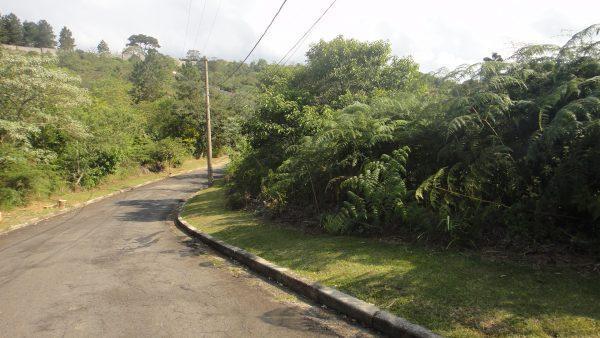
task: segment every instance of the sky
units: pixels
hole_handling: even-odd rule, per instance
[[[306,52],[311,44],[323,39],[328,40],[340,35],[361,40],[385,40],[389,42],[395,55],[413,57],[423,71],[434,71],[443,67],[452,69],[462,64],[474,63],[495,52],[508,57],[517,47],[532,43],[563,44],[574,33],[600,21],[600,0],[510,0],[500,1],[450,0],[446,1],[338,0],[292,57],[290,62],[304,62]],[[0,14],[13,12],[22,20],[35,21],[46,19],[54,28],[56,35],[64,25],[71,29],[79,49],[93,50],[101,39],[105,40],[113,52],[121,52],[129,35],[140,33],[156,37],[161,45],[161,52],[176,57],[182,57],[188,49],[198,49],[206,56],[241,61],[250,50],[281,4],[281,0],[0,0]],[[332,0],[288,0],[272,27],[249,60],[263,59],[277,62],[328,6]]]

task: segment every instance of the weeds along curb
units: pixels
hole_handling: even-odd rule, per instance
[[[148,185],[161,181],[168,178],[191,173],[199,169],[193,169],[152,180],[133,186],[118,190],[108,194],[100,196],[84,202],[78,203],[74,205],[49,214],[41,217],[31,219],[29,221],[11,226],[0,232],[0,237],[14,231],[29,226],[34,225],[47,220],[82,208],[86,206],[114,196],[126,192]]]
[[[184,202],[177,212],[175,224],[188,235],[201,241],[221,253],[247,266],[259,274],[282,284],[295,292],[316,302],[325,305],[391,337],[441,337],[421,326],[411,323],[404,319],[381,309],[372,304],[368,303],[344,293],[336,289],[319,284],[295,275],[289,269],[280,267],[262,258],[237,247],[233,246],[200,231],[185,221],[180,214],[185,204]]]

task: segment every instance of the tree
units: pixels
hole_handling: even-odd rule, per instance
[[[31,47],[35,46],[38,33],[38,27],[36,23],[28,21],[24,21],[23,23],[24,43],[25,46]]]
[[[3,43],[14,45],[23,45],[23,27],[20,21],[16,15],[11,13],[2,18],[2,23],[3,29],[5,36],[3,40]]]
[[[101,40],[97,47],[98,54],[103,55],[108,55],[110,54],[110,50],[108,44],[103,40]]]
[[[4,44],[5,42],[6,44],[7,37],[4,25],[4,18],[0,12],[0,43]]]
[[[143,60],[145,57],[145,53],[143,49],[139,46],[138,45],[134,45],[132,46],[127,46],[122,52],[122,56],[126,56],[130,59],[137,60]]]
[[[491,61],[502,62],[504,61],[501,55],[495,52],[494,52],[491,57],[486,57],[482,60],[487,62]]]
[[[144,60],[135,63],[130,79],[133,83],[133,87],[130,92],[135,102],[138,103],[141,101],[152,101],[157,99],[164,95],[171,75],[169,69],[172,65],[171,59],[161,54],[154,49],[150,49]]]
[[[400,59],[392,56],[390,43],[384,41],[364,42],[353,39],[347,39],[339,36],[330,41],[321,41],[311,47],[307,54],[307,66],[298,80],[300,86],[306,87],[315,98],[317,103],[328,104],[337,108],[341,108],[356,101],[364,101],[376,90],[398,90],[406,87],[418,72],[418,66],[409,58]]]
[[[38,23],[38,32],[35,45],[36,47],[47,48],[53,48],[56,46],[55,35],[52,26],[45,20],[40,20]]]
[[[186,59],[191,61],[195,61],[197,62],[201,60],[202,58],[201,54],[199,51],[195,50],[188,50],[187,54],[186,55]]]
[[[132,35],[128,38],[127,46],[139,46],[146,54],[149,49],[156,49],[160,48],[160,46],[157,39],[153,37],[142,34],[138,34]]]
[[[65,25],[60,32],[59,37],[59,48],[64,51],[73,51],[75,46],[75,41],[73,37],[72,38],[72,33]]]

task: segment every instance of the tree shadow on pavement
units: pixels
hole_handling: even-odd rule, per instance
[[[164,221],[174,208],[181,203],[181,199],[167,198],[163,199],[151,199],[129,200],[119,201],[115,204],[119,206],[126,206],[131,207],[126,212],[118,214],[117,218],[122,221],[137,222],[147,222]]]

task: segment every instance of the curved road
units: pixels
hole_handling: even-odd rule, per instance
[[[370,332],[349,324],[335,315],[296,299],[291,295],[221,258],[203,245],[190,239],[173,226],[173,210],[185,197],[202,187],[206,175],[198,173],[173,177],[118,195],[55,218],[0,236],[0,337],[45,336],[174,337],[238,337],[242,336],[265,337],[371,336]]]

